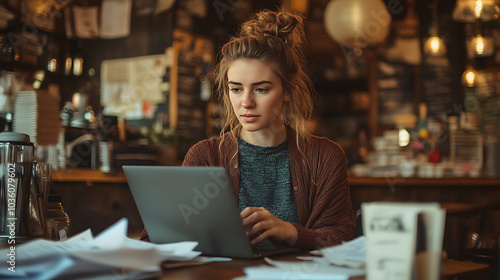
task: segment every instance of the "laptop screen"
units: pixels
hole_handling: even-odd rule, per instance
[[[169,166],[122,166],[131,192],[151,241],[157,243],[166,243],[184,241],[198,241],[200,246],[196,249],[207,255],[211,255],[244,258],[252,258],[252,250],[240,217],[236,200],[227,175],[223,167],[191,167]]]

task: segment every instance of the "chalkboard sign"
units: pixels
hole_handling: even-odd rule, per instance
[[[400,115],[410,115],[415,114],[415,77],[416,66],[400,62],[389,62],[391,61],[381,59],[378,63],[378,75],[377,79],[378,87],[378,107],[379,114],[378,119],[378,123],[384,126],[393,126],[395,123],[395,116]]]
[[[453,107],[454,98],[453,79],[453,74],[447,57],[424,57],[422,67],[422,101],[427,104],[429,118],[439,119],[443,118],[443,114],[452,113],[451,111]]]
[[[446,46],[446,54],[442,56],[435,56],[422,52],[421,75],[421,101],[427,103],[428,118],[438,120],[443,120],[445,115],[458,114],[460,110],[460,105],[462,101],[463,90],[460,78],[462,73],[465,68],[464,62],[467,55],[465,51],[465,35],[464,24],[453,20],[450,12],[455,6],[454,1],[442,1],[424,0],[418,2],[417,6],[420,18],[428,19],[421,21],[420,33],[422,48],[428,38],[432,35],[438,34]]]
[[[214,49],[213,42],[209,39],[178,29],[174,31],[173,56],[173,62],[171,74],[171,90],[169,99],[170,119],[170,126],[176,128],[177,134],[179,141],[179,156],[183,157],[189,148],[197,142],[207,137],[207,120],[206,109],[210,88],[207,76],[211,70],[214,60]]]

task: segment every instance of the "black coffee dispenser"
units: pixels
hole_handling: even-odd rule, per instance
[[[45,192],[36,179],[36,171],[37,165],[34,159],[34,147],[30,140],[28,135],[14,132],[2,132],[0,135],[0,243],[16,244],[24,242],[43,235],[45,223],[44,199],[43,199]]]

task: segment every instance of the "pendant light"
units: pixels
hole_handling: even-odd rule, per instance
[[[463,73],[462,76],[462,82],[463,86],[468,87],[475,87],[478,74],[477,70],[472,66],[470,64]]]
[[[432,35],[432,36],[428,38],[424,45],[424,52],[429,55],[434,56],[443,56],[447,53],[446,47],[443,41],[440,37],[436,35]]]
[[[433,56],[442,56],[446,55],[447,51],[446,46],[443,41],[438,34],[437,6],[438,2],[439,1],[435,0],[430,6],[432,10],[432,17],[433,17],[430,30],[431,35],[426,41],[423,48],[425,54]]]
[[[494,51],[494,45],[493,38],[490,36],[484,35],[480,33],[477,34],[477,35],[470,40],[469,47],[470,56],[481,57],[485,57],[493,55]]]
[[[388,34],[391,24],[391,16],[385,4],[382,0],[332,0],[326,6],[324,14],[324,22],[327,33],[337,42],[345,44],[355,48],[361,49],[371,45],[383,42]]]
[[[500,13],[500,9],[498,5],[498,0],[457,0],[456,4],[453,11],[452,16],[455,21],[470,23],[474,22],[477,20],[484,21],[482,22],[498,19]]]

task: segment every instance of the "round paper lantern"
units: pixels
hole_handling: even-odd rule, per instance
[[[353,47],[362,48],[384,41],[390,29],[391,17],[385,4],[380,0],[332,0],[327,4],[324,15],[325,26],[328,33],[335,41],[349,45]]]

